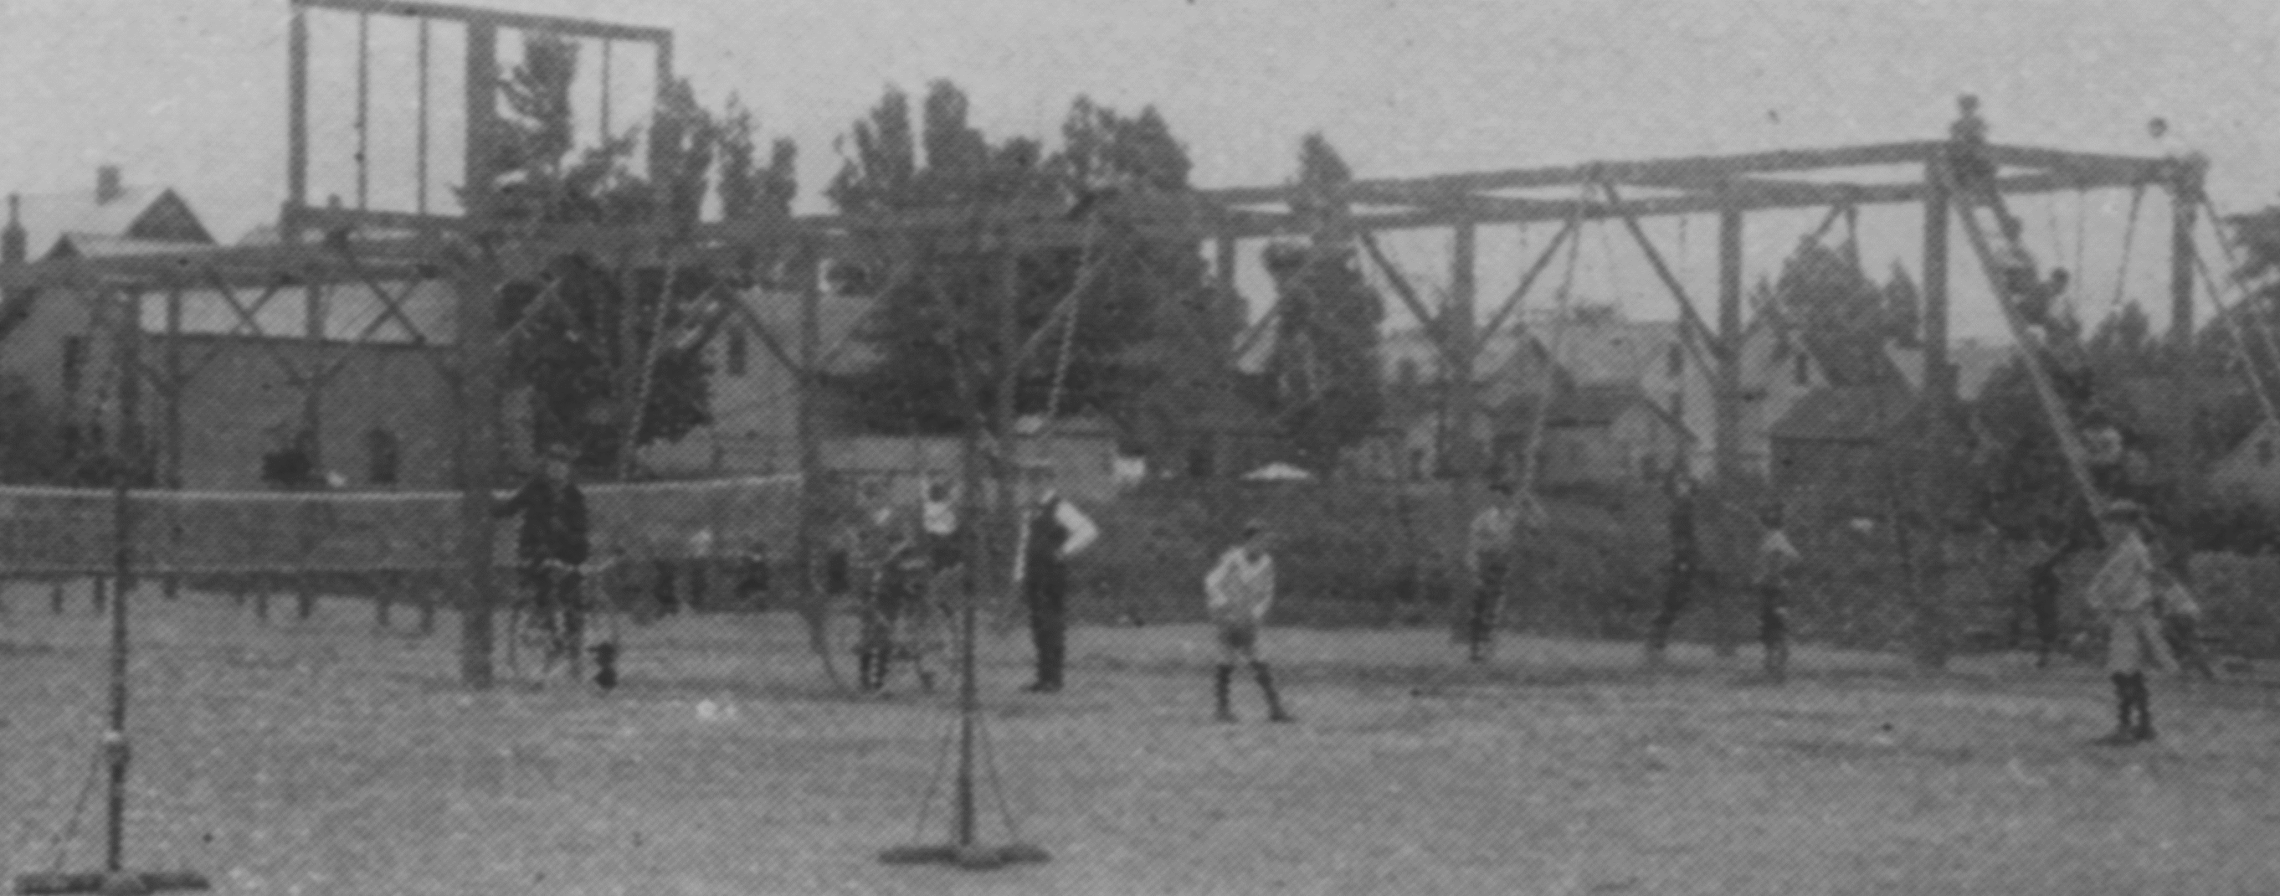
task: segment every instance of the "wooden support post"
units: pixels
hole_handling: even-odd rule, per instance
[[[670,34],[665,34],[655,44],[654,69],[655,73],[654,100],[652,111],[652,126],[648,132],[654,136],[658,131],[654,126],[657,117],[662,113],[673,86],[673,44]],[[653,141],[649,148],[649,175],[652,183],[663,183],[665,179],[663,167],[667,155]]]
[[[490,505],[500,444],[499,352],[495,336],[500,274],[495,258],[468,258],[458,280],[457,334],[460,377],[456,397],[462,569],[460,670],[463,684],[480,689],[492,685],[493,614],[498,590],[494,567],[494,528]],[[464,199],[468,216],[482,222],[492,214],[497,102],[496,28],[482,22],[468,26],[465,89],[469,123],[466,136]]]
[[[1484,470],[1485,446],[1475,438],[1478,427],[1475,394],[1476,365],[1479,355],[1475,331],[1477,228],[1467,222],[1453,228],[1449,292],[1436,318],[1443,324],[1434,331],[1448,365],[1445,419],[1449,422],[1444,453],[1449,469],[1452,487],[1449,544],[1456,545],[1460,571],[1469,567],[1470,525],[1479,505],[1480,477]],[[1480,626],[1494,625],[1485,608],[1496,603],[1496,597],[1481,590],[1477,581],[1466,581],[1462,593],[1470,599],[1459,602],[1468,632],[1468,658],[1475,662],[1486,662],[1494,642],[1494,631]]]
[[[1955,399],[1956,379],[1950,362],[1949,231],[1952,209],[1948,178],[1936,168],[1930,174],[1923,215],[1923,362],[1922,425],[1912,444],[1900,446],[1907,454],[1901,481],[1910,485],[1904,499],[1927,511],[1931,527],[1903,567],[1912,567],[1914,654],[1918,663],[1937,668],[1945,663],[1947,584],[1945,573],[1948,486],[1954,479],[1939,468],[1951,449],[1948,423]],[[1905,528],[1906,519],[1895,519],[1895,525]]]
[[[2195,262],[2197,251],[2194,232],[2196,227],[2200,184],[2197,169],[2178,175],[2178,179],[2170,184],[2170,199],[2172,211],[2172,233],[2170,253],[2171,342],[2180,353],[2190,350],[2194,325]]]
[[[309,162],[309,74],[308,70],[309,34],[306,10],[298,3],[289,5],[288,40],[288,194],[286,202],[289,210],[307,206]],[[296,235],[289,225],[281,235],[286,242],[296,242]]]
[[[184,321],[184,294],[177,284],[168,293],[166,307],[166,338],[163,363],[166,388],[165,423],[165,485],[177,492],[185,487],[184,462],[186,454],[184,443],[184,397],[188,385],[181,340]],[[179,540],[183,534],[177,513],[171,510],[164,519],[171,549],[167,552],[170,560],[180,560]],[[170,572],[163,580],[164,598],[171,600],[180,597],[181,577]]]
[[[302,431],[296,438],[306,441],[308,470],[317,481],[306,484],[308,488],[320,490],[329,485],[323,439],[323,392],[326,386],[324,378],[314,369],[302,376]],[[304,286],[304,335],[313,350],[321,345],[324,333],[324,305],[323,286],[312,280]],[[296,597],[296,617],[301,620],[313,618],[318,598],[313,577],[305,574],[300,576]],[[304,540],[304,555],[315,550],[315,541]],[[302,537],[306,540],[318,530],[313,526],[303,530]]]
[[[801,504],[795,537],[799,587],[804,590],[801,596],[814,615],[808,620],[812,648],[821,656],[827,675],[837,687],[840,683],[833,647],[829,641],[827,597],[819,583],[820,530],[824,524],[826,499],[818,395],[821,371],[820,300],[822,287],[820,261],[809,246],[799,246],[790,267],[797,279],[800,305],[798,365],[791,365],[797,429],[797,467],[800,476]],[[783,361],[785,353],[763,324],[736,298],[730,298],[745,315],[746,322]]]
[[[429,152],[430,134],[430,27],[428,18],[421,17],[417,27],[417,64],[418,68],[416,110],[416,171],[415,212],[424,216],[428,211]]]
[[[1949,331],[1949,252],[1950,198],[1943,180],[1935,175],[1923,202],[1922,261],[1921,282],[1923,305],[1922,313],[1923,379],[1927,395],[1947,395],[1950,390],[1948,343]]]
[[[1716,491],[1729,507],[1739,504],[1745,495],[1747,473],[1742,455],[1742,305],[1744,216],[1740,210],[1726,209],[1719,214],[1718,344],[1717,366],[1710,372],[1714,377],[1713,459]],[[1737,623],[1744,592],[1729,583],[1741,581],[1748,564],[1746,520],[1726,519],[1716,527],[1716,549],[1728,572],[1728,587],[1721,587],[1711,609],[1714,654],[1729,658],[1737,653]]]

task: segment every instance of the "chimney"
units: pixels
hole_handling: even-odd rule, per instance
[[[4,229],[0,229],[0,264],[19,264],[27,261],[27,249],[28,237],[20,222],[20,196],[12,193],[9,197],[9,209],[8,220]]]
[[[122,174],[121,169],[118,165],[105,165],[98,168],[96,195],[98,204],[106,204],[123,196]]]

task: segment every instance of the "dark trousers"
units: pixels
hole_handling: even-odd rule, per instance
[[[1484,659],[1487,646],[1493,639],[1498,623],[1499,602],[1505,587],[1510,566],[1508,558],[1500,554],[1484,554],[1476,556],[1476,581],[1472,607],[1466,631],[1466,641],[1471,649],[1472,658],[1478,660]]]
[[[1036,684],[1057,688],[1062,684],[1066,650],[1068,573],[1065,567],[1057,563],[1033,563],[1026,569],[1024,589],[1036,659]]]
[[[1671,564],[1667,572],[1666,584],[1660,609],[1651,624],[1648,639],[1648,648],[1659,652],[1667,647],[1670,634],[1677,620],[1691,601],[1695,585],[1695,569],[1691,562],[1681,560]]]

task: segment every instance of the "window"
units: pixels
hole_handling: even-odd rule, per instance
[[[74,397],[82,390],[89,352],[89,344],[87,336],[65,336],[62,345],[62,390],[67,397]]]
[[[728,375],[740,377],[745,376],[748,368],[750,348],[748,336],[742,328],[731,328],[728,333],[725,367]]]
[[[371,484],[380,485],[397,484],[401,461],[399,440],[393,433],[385,429],[375,427],[367,432],[364,437],[367,465],[367,479]]]
[[[1684,358],[1682,348],[1679,343],[1675,342],[1668,347],[1666,354],[1666,376],[1673,378],[1679,377],[1683,374],[1684,366]]]
[[[1794,357],[1793,362],[1794,367],[1793,376],[1794,383],[1799,386],[1810,386],[1811,373],[1810,372],[1809,357],[1801,353]]]

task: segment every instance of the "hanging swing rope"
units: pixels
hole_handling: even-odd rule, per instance
[[[2106,312],[2110,315],[2119,310],[2125,298],[2137,224],[2146,187],[2142,183],[2135,186],[2132,192],[2112,298]]]

